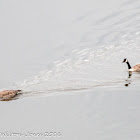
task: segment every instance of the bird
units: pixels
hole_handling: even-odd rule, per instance
[[[21,90],[3,90],[5,91],[1,91],[0,94],[0,99],[3,100],[10,100],[16,96],[21,93]]]
[[[140,64],[138,64],[132,67],[131,66],[127,58],[124,58],[123,62],[121,63],[126,63],[128,66],[128,71],[140,72]]]

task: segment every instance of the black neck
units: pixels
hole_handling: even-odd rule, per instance
[[[130,62],[126,62],[128,66],[128,69],[131,69],[131,67],[129,63]]]

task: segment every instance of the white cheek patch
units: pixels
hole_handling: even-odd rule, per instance
[[[127,63],[128,61],[129,60],[124,61]]]

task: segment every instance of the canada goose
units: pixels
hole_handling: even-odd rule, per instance
[[[4,100],[8,100],[12,98],[21,93],[21,90],[4,90],[6,91],[1,91],[0,94],[0,99]]]
[[[125,58],[122,63],[127,63],[128,66],[128,70],[131,71],[140,72],[140,64],[138,64],[133,67],[132,68],[127,59],[128,58]]]

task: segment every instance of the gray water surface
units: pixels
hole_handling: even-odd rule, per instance
[[[140,28],[139,24],[140,18],[140,2],[136,0],[109,0],[105,1],[101,0],[73,0],[69,1],[59,0],[46,1],[28,0],[21,1],[15,0],[0,1],[0,15],[1,19],[0,26],[1,31],[0,34],[1,39],[0,44],[1,48],[0,55],[1,70],[0,77],[0,86],[1,90],[8,89],[21,89],[24,93],[17,98],[7,102],[0,102],[1,115],[0,128],[0,137],[8,139],[46,139],[53,140],[57,139],[68,140],[94,140],[92,139],[101,140],[140,140],[140,105],[139,101],[140,95],[140,73],[133,72],[131,77],[127,70],[127,65],[122,63],[124,58],[128,58],[132,66],[140,63]]]

